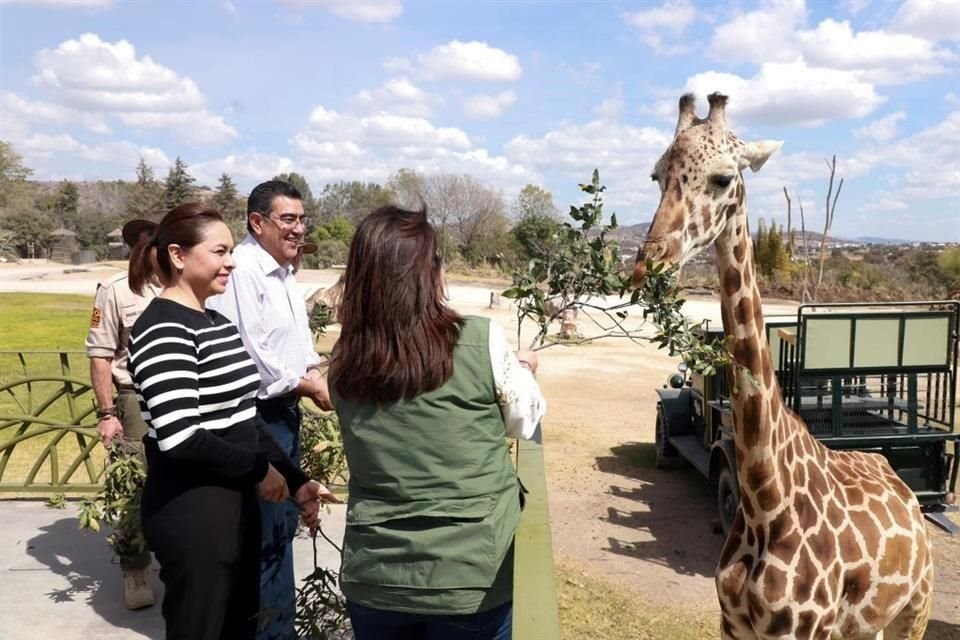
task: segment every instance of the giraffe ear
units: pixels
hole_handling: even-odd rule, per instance
[[[739,165],[741,170],[749,166],[753,172],[757,172],[765,163],[782,145],[784,141],[764,140],[762,141],[745,143],[740,158]]]

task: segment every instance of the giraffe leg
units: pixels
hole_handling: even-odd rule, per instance
[[[884,630],[882,640],[923,640],[931,613],[933,600],[932,588],[927,588],[916,594],[908,604]]]

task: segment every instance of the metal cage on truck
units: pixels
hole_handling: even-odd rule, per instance
[[[943,513],[954,508],[959,459],[957,454],[956,403],[960,302],[811,304],[799,306],[796,316],[767,319],[766,330],[772,360],[785,404],[803,419],[812,435],[832,449],[869,451],[882,454],[915,493],[928,518],[946,530],[960,531]],[[687,461],[717,485],[721,528],[727,532],[739,502],[732,416],[726,371],[711,376],[676,374],[659,395],[656,447],[658,467],[668,467]],[[719,328],[703,328],[710,336],[722,333]]]

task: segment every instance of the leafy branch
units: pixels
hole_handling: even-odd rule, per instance
[[[104,485],[95,496],[82,499],[79,514],[79,529],[99,532],[104,525],[113,529],[107,540],[117,556],[134,555],[142,552],[147,547],[140,525],[140,515],[142,490],[146,475],[145,466],[137,454],[122,443],[116,443],[110,450],[107,467],[104,472]]]
[[[538,329],[529,347],[536,350],[557,344],[546,341],[551,324],[570,310],[577,309],[600,330],[599,334],[565,343],[580,344],[610,337],[627,338],[634,342],[650,341],[674,356],[680,356],[692,370],[709,375],[733,362],[724,339],[706,340],[701,326],[690,322],[681,312],[684,302],[678,282],[679,267],[647,264],[647,276],[642,288],[635,290],[624,300],[631,287],[629,275],[624,269],[618,241],[611,234],[617,227],[616,214],[611,215],[609,224],[603,222],[603,194],[607,188],[600,184],[599,173],[595,169],[590,183],[579,186],[589,199],[579,207],[570,207],[570,221],[559,226],[546,250],[537,250],[525,268],[514,271],[512,286],[501,294],[516,301],[519,343],[523,322],[532,321]],[[625,324],[632,310],[641,311],[643,322],[640,327],[630,328]],[[652,338],[640,333],[648,321],[655,325],[656,331]],[[621,302],[607,305],[607,297],[618,295]],[[559,301],[551,306],[547,301]]]

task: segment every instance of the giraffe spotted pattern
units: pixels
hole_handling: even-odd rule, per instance
[[[716,250],[723,324],[736,364],[732,401],[741,503],[717,567],[716,583],[722,614],[722,639],[848,639],[921,640],[928,622],[933,592],[933,561],[925,524],[916,497],[881,455],[829,450],[812,437],[803,421],[783,404],[767,343],[748,226],[742,170],[749,167],[756,172],[781,144],[772,142],[743,143],[727,129],[725,118],[726,96],[712,94],[708,118],[697,118],[692,95],[682,97],[675,139],[657,163],[652,177],[661,187],[662,198],[634,269],[634,285],[643,283],[647,260],[668,264],[685,262],[712,244]]]

